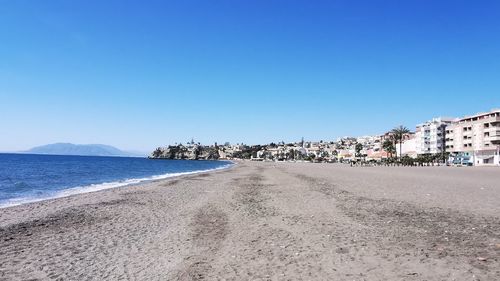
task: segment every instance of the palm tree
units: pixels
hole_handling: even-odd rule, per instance
[[[399,141],[400,151],[399,159],[401,160],[402,152],[402,145],[403,139],[406,134],[410,133],[410,130],[407,128],[401,125],[400,126],[395,128],[391,131],[396,141]]]

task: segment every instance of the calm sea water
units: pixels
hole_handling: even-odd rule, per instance
[[[0,207],[10,206],[47,199],[117,187],[179,175],[230,167],[231,163],[227,161],[198,161],[176,160],[151,160],[143,158],[121,157],[64,156],[48,155],[14,154],[0,154]]]

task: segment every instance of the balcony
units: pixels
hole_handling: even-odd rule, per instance
[[[487,128],[484,128],[484,132],[488,132],[492,133],[498,131],[496,130],[500,130],[500,126],[491,126]]]
[[[491,135],[487,138],[491,143],[496,144],[500,144],[500,133],[495,134],[497,135]]]
[[[494,117],[490,117],[487,119],[485,119],[489,121],[487,122],[500,122],[500,116],[496,116]]]

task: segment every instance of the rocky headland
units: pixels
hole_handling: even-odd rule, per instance
[[[216,144],[212,146],[205,146],[197,144],[189,145],[185,146],[181,144],[177,145],[170,145],[166,147],[159,147],[153,151],[149,157],[151,159],[167,159],[190,160],[217,160],[221,158],[221,154],[224,155],[224,151]]]

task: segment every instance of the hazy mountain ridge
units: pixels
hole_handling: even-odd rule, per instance
[[[92,156],[144,156],[139,154],[131,152],[123,151],[119,149],[112,146],[100,144],[83,144],[61,143],[54,143],[35,147],[29,150],[25,151],[25,153],[41,154],[62,155],[69,155]]]

